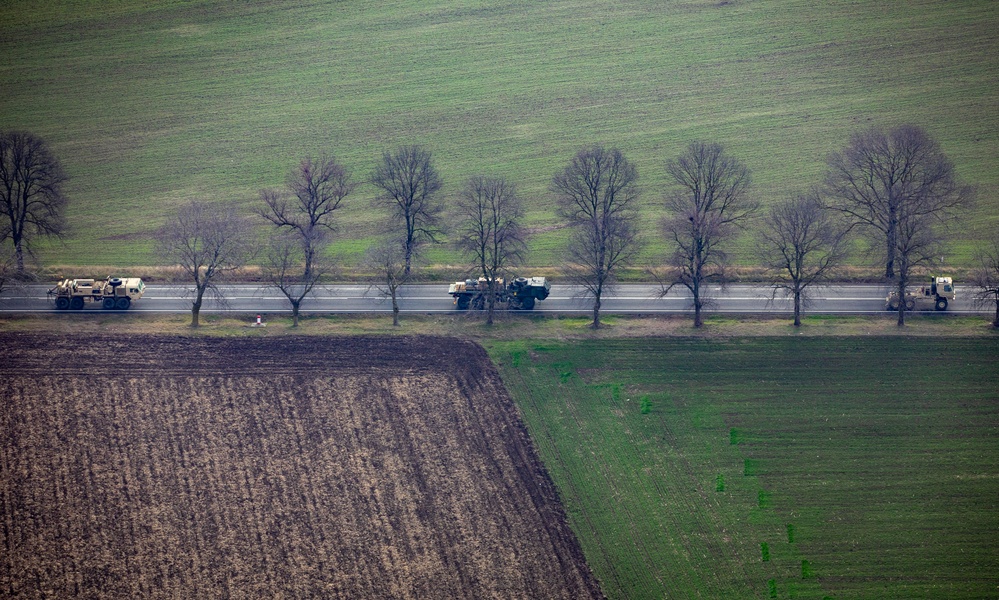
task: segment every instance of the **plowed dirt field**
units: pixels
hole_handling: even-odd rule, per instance
[[[433,337],[255,338],[222,339],[160,336],[107,339],[1,333],[0,348],[0,597],[42,598],[594,598],[602,595],[566,522],[555,491],[492,364],[479,346],[459,340]]]

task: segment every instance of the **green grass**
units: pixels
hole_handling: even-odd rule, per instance
[[[999,380],[999,339],[855,337],[595,340],[570,342],[493,341],[486,342],[556,484],[590,563],[610,598],[696,597],[723,598],[982,598],[995,596],[999,559],[994,540],[999,523],[999,416],[995,410]],[[652,410],[643,415],[640,398],[650,397]]]
[[[240,200],[252,211],[261,188],[281,186],[288,171],[306,154],[335,153],[362,179],[385,149],[418,142],[431,149],[446,180],[445,197],[453,198],[465,177],[480,173],[510,177],[527,200],[529,225],[542,228],[556,224],[547,183],[581,146],[599,142],[621,148],[639,167],[650,240],[643,259],[654,260],[663,255],[654,230],[664,179],[661,165],[696,137],[720,142],[752,168],[759,195],[768,202],[817,183],[828,151],[841,148],[852,131],[874,124],[919,123],[940,141],[964,179],[980,186],[983,206],[966,216],[947,262],[966,263],[976,229],[996,224],[999,186],[997,82],[999,78],[999,6],[995,2],[931,0],[888,5],[873,0],[724,2],[693,0],[677,2],[564,0],[554,2],[405,0],[388,3],[317,2],[117,1],[34,2],[11,0],[0,5],[0,128],[29,129],[48,139],[70,174],[68,221],[74,229],[63,242],[41,246],[41,259],[50,264],[131,266],[156,263],[148,234],[182,203],[194,198]],[[371,186],[363,186],[343,214],[343,257],[355,262],[374,233]],[[532,243],[531,265],[557,266],[565,232],[545,232]],[[747,239],[734,246],[736,261],[752,262]],[[436,263],[457,264],[455,252],[441,249],[431,256]]]

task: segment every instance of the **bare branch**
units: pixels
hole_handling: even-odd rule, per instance
[[[672,252],[667,261],[671,271],[663,288],[662,296],[679,284],[691,292],[694,311],[694,325],[699,328],[703,324],[701,311],[711,303],[706,284],[711,281],[725,282],[726,256],[721,247],[734,236],[737,231],[759,209],[759,202],[749,197],[751,181],[748,169],[739,161],[726,155],[721,145],[693,141],[678,158],[667,163],[665,169],[673,184],[674,191],[664,199],[668,215],[661,226]]]
[[[976,306],[981,307],[991,307],[995,310],[992,324],[994,328],[999,328],[999,234],[992,233],[990,237],[976,250],[974,260],[975,267],[973,271],[969,282],[975,289],[973,299]]]
[[[164,259],[179,266],[194,285],[195,298],[192,304],[192,327],[198,327],[200,311],[206,292],[224,302],[224,293],[218,285],[244,266],[252,255],[251,225],[247,219],[239,214],[233,203],[213,204],[195,201],[182,207],[174,218],[167,222],[159,233],[160,251]]]
[[[802,308],[808,304],[808,288],[817,283],[828,280],[833,271],[842,261],[846,255],[845,229],[837,225],[823,205],[817,191],[813,190],[810,194],[798,196],[774,205],[764,219],[763,228],[760,234],[759,254],[764,266],[770,270],[772,277],[770,284],[775,296],[782,291],[785,296],[792,298],[794,307],[794,326],[799,327]]]
[[[396,223],[403,229],[406,254],[406,273],[410,271],[412,260],[423,243],[437,241],[441,232],[440,217],[445,207],[436,200],[436,194],[442,186],[442,180],[432,164],[432,155],[428,150],[416,145],[399,147],[394,153],[385,152],[370,181],[381,191],[374,202],[378,205],[387,207]]]
[[[409,275],[406,270],[406,254],[404,241],[391,236],[382,239],[369,249],[364,260],[364,264],[375,271],[380,281],[373,286],[383,298],[387,298],[391,300],[393,316],[393,326],[399,327],[399,311],[398,295],[401,287],[409,281]]]
[[[295,200],[293,208],[289,208],[287,198],[277,192],[266,190],[260,192],[268,208],[260,214],[279,228],[285,227],[300,231],[324,228],[334,230],[334,223],[331,218],[332,214],[341,207],[342,202],[356,187],[345,168],[333,157],[324,156],[315,161],[310,157],[303,159],[298,167],[287,176],[287,187]]]
[[[616,149],[607,149],[598,145],[580,150],[565,169],[553,177],[551,188],[556,197],[559,215],[566,219],[573,230],[570,235],[566,273],[571,282],[581,285],[593,299],[593,328],[600,327],[600,309],[602,294],[616,281],[616,272],[633,261],[639,246],[636,231],[636,206],[640,191],[637,185],[638,176],[636,168]]]
[[[263,265],[263,277],[282,293],[292,306],[293,327],[298,327],[300,308],[305,300],[332,270],[332,264],[321,257],[312,256],[307,268],[307,252],[313,248],[313,244],[305,241],[302,235],[296,235],[297,232],[279,232],[269,239]]]
[[[508,268],[522,261],[526,250],[526,233],[520,223],[523,213],[522,205],[514,186],[504,179],[475,176],[467,181],[457,202],[456,221],[458,225],[457,245],[471,258],[476,271],[494,288],[498,285],[497,280],[505,275]],[[487,294],[487,324],[492,324],[496,300],[496,288]]]
[[[829,198],[828,206],[844,215],[852,228],[868,229],[879,233],[881,249],[879,253],[884,262],[886,279],[908,278],[908,273],[901,271],[939,254],[937,227],[954,218],[959,209],[969,206],[974,200],[974,189],[957,182],[953,165],[932,138],[921,128],[911,125],[903,125],[889,130],[875,127],[853,135],[847,147],[829,156],[826,183]],[[900,325],[904,317],[904,306],[899,313]],[[905,282],[898,282],[899,288],[903,293]]]
[[[0,226],[0,242],[10,239],[13,245],[17,276],[23,276],[25,272],[24,254],[31,254],[32,244],[36,236],[61,235],[65,228],[63,213],[67,200],[62,191],[62,186],[68,178],[57,159],[52,155],[44,141],[29,132],[0,132]]]
[[[288,300],[292,307],[293,327],[298,327],[300,306],[305,299],[332,270],[333,266],[325,257],[325,252],[337,227],[335,216],[347,197],[356,187],[348,172],[334,157],[324,156],[317,160],[307,157],[287,177],[287,193],[271,190],[261,190],[261,198],[265,207],[259,214],[276,228],[277,233],[270,239],[264,275]]]

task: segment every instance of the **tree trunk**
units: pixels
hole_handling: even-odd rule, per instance
[[[300,301],[291,301],[292,309],[292,314],[293,322],[292,327],[297,328],[299,324],[299,317]]]
[[[304,236],[305,241],[303,251],[305,262],[302,280],[304,282],[308,282],[312,280],[313,264],[315,260],[315,251],[311,239],[311,228],[309,229],[310,233]]]
[[[203,300],[203,296],[205,291],[203,287],[198,286],[196,289],[196,297],[192,305],[192,321],[189,327],[196,328],[200,326],[199,318]]]
[[[895,275],[894,268],[894,264],[896,255],[897,235],[896,224],[893,217],[888,226],[888,230],[886,233],[886,266],[885,275],[886,279],[893,279]]]
[[[404,278],[408,278],[411,270],[411,263],[413,252],[413,246],[414,242],[412,233],[407,233],[407,239],[405,243],[405,255]]]
[[[801,326],[800,314],[801,304],[801,293],[799,290],[795,290],[794,295],[794,321],[793,325],[797,328]]]
[[[24,254],[22,246],[19,241],[15,246],[15,250],[16,264],[17,274],[19,277],[24,275]]]
[[[995,316],[992,324],[994,328],[999,328],[999,295],[998,293],[995,300],[996,310]]]
[[[393,327],[399,327],[399,308],[397,300],[396,290],[392,288],[391,294],[393,317]]]
[[[689,288],[692,294],[695,314],[694,315],[694,328],[700,328],[703,324],[701,313],[702,305],[699,292],[700,282],[699,276],[700,270],[697,270],[693,279],[693,285]]]
[[[493,325],[494,319],[494,311],[496,300],[496,295],[494,291],[495,282],[491,280],[488,287],[487,306],[487,319],[486,324],[490,326]]]
[[[906,308],[906,294],[905,296],[906,286],[904,283],[904,279],[900,277],[897,292],[899,300],[898,307],[898,312],[897,327],[903,327]]]
[[[601,304],[600,295],[599,293],[595,295],[593,309],[593,320],[591,326],[594,329],[599,329],[600,325],[600,308]]]

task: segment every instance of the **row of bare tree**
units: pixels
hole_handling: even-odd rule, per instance
[[[792,297],[797,327],[809,287],[833,277],[849,251],[859,247],[884,261],[885,279],[904,292],[914,268],[931,264],[940,255],[946,228],[973,200],[973,189],[957,182],[953,166],[935,141],[918,127],[906,125],[890,129],[874,128],[853,135],[846,148],[829,156],[825,180],[808,191],[775,203],[765,213],[752,193],[750,170],[716,143],[695,142],[663,166],[670,186],[663,195],[665,214],[657,230],[670,251],[661,265],[648,270],[661,283],[663,295],[679,285],[691,293],[696,327],[710,301],[709,284],[724,283],[729,248],[741,230],[756,227],[756,258],[771,271],[774,293]],[[359,184],[334,157],[306,158],[290,173],[283,189],[262,190],[258,216],[272,227],[261,245],[253,222],[228,203],[193,202],[180,210],[159,232],[162,259],[181,266],[195,286],[191,325],[197,326],[204,294],[219,292],[218,283],[252,260],[259,260],[264,276],[290,301],[296,326],[300,306],[318,284],[335,275],[329,247],[340,227],[336,214]],[[478,275],[493,283],[525,259],[526,246],[523,205],[512,183],[502,178],[469,177],[449,213],[438,196],[443,184],[429,151],[416,145],[385,153],[367,181],[377,189],[376,206],[388,216],[378,242],[367,252],[366,265],[380,274],[382,292],[392,300],[394,324],[398,324],[397,290],[410,278],[424,244],[441,240],[445,216],[451,224],[450,233]],[[550,182],[558,213],[570,231],[565,263],[566,279],[583,287],[593,299],[593,327],[600,327],[601,298],[623,267],[634,265],[647,232],[639,229],[639,172],[620,150],[598,146],[583,148]],[[37,236],[63,233],[64,171],[43,142],[31,133],[0,131],[0,241],[11,240],[0,279],[24,274],[24,256]],[[995,325],[999,328],[999,235],[993,233],[977,255],[974,281],[980,301],[996,305]],[[487,322],[492,321],[496,295],[488,295]],[[899,302],[898,325],[904,325],[905,305]]]
[[[300,306],[317,286],[334,275],[336,264],[330,257],[329,247],[341,225],[336,217],[358,184],[344,166],[330,155],[316,159],[306,158],[288,175],[284,189],[263,189],[257,215],[272,226],[265,244],[260,249],[252,232],[254,224],[249,217],[239,215],[235,205],[195,202],[186,206],[159,231],[162,260],[180,265],[196,288],[192,311],[192,326],[197,326],[202,302],[206,293],[224,301],[218,284],[225,280],[224,274],[237,272],[254,259],[260,260],[263,276],[283,294],[291,305],[294,326],[298,326]],[[398,324],[397,290],[411,275],[413,262],[424,242],[437,240],[440,233],[439,220],[444,206],[435,198],[443,182],[432,163],[430,152],[418,146],[408,146],[386,154],[369,180],[381,191],[376,200],[380,208],[388,208],[389,220],[378,243],[369,252],[368,263],[384,275],[386,289],[392,298],[394,323]]]
[[[946,226],[974,201],[973,188],[957,183],[953,165],[935,142],[919,127],[907,125],[887,130],[876,127],[854,135],[845,149],[830,156],[825,181],[808,192],[775,203],[761,216],[759,202],[751,193],[751,176],[746,166],[715,143],[693,142],[678,157],[664,164],[670,188],[663,197],[666,215],[659,229],[670,251],[663,267],[650,269],[662,285],[663,295],[680,285],[692,295],[695,328],[702,325],[702,311],[710,300],[707,283],[725,283],[726,251],[738,232],[761,217],[755,256],[771,271],[774,294],[783,293],[793,299],[795,326],[800,326],[801,309],[810,287],[833,276],[853,243],[872,241],[871,250],[884,261],[885,276],[903,297],[915,267],[932,264],[944,246]],[[599,327],[600,297],[618,269],[634,261],[640,242],[637,225],[638,172],[619,151],[596,147],[580,150],[570,165],[553,179],[552,188],[558,198],[560,212],[574,228],[569,247],[571,278],[593,295],[593,327]],[[984,298],[997,298],[997,265],[987,249],[978,256],[981,266],[974,281]],[[899,302],[898,325],[904,325],[905,305]]]

